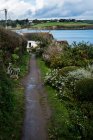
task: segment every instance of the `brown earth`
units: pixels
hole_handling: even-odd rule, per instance
[[[23,130],[22,136],[22,140],[48,140],[47,124],[48,120],[50,117],[50,111],[47,100],[47,95],[44,89],[41,79],[40,71],[37,65],[35,56],[36,55],[32,54],[30,61],[29,73],[28,74],[22,81],[23,84],[25,88],[25,114]]]

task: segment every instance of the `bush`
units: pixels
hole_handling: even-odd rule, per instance
[[[40,33],[42,32],[38,33],[25,33],[24,36],[29,40],[39,41],[44,42],[44,41],[47,42],[51,41],[53,38],[52,34],[51,34],[44,32]]]
[[[26,52],[26,48],[27,42],[25,38],[24,37],[17,34],[16,33],[9,30],[5,30],[4,28],[0,28],[0,52],[2,49],[2,57],[4,64],[9,65],[7,64],[11,61],[12,57],[12,54],[18,55],[19,57],[19,63],[21,60],[22,55]]]
[[[55,43],[51,43],[49,47],[45,49],[45,50],[43,54],[43,58],[47,65],[48,63],[50,67],[55,68],[56,68],[61,66],[61,54],[63,50],[63,48],[54,44]]]
[[[87,79],[83,79],[79,81],[76,83],[75,92],[76,96],[79,101],[93,101],[93,79],[85,78]]]
[[[64,76],[67,74],[69,74],[67,73],[78,69],[78,67],[74,66],[68,66],[66,67],[65,67],[59,70],[59,74],[63,75]]]
[[[50,67],[52,68],[56,68],[61,67],[62,63],[61,65],[61,59],[60,55],[55,55],[55,54],[51,56],[50,59],[51,63]]]
[[[1,68],[0,71],[0,112],[9,111],[7,112],[12,111],[13,105],[13,101],[12,86],[12,82],[11,81],[7,76],[3,68]]]
[[[20,136],[20,131],[22,126],[23,110],[23,90],[21,86],[20,85],[19,80],[16,81],[10,78],[9,77],[6,73],[7,71],[7,66],[11,61],[13,64],[13,65],[18,67],[19,66],[21,71],[20,75],[21,77],[25,74],[26,70],[27,62],[27,57],[25,57],[26,47],[27,43],[25,39],[17,34],[8,30],[7,30],[0,28],[0,140],[14,139],[18,140]]]
[[[81,42],[77,44],[77,43],[74,42],[72,45],[72,55],[73,53],[72,57],[73,55],[74,64],[77,66],[82,66],[80,67],[88,65],[89,61],[90,63],[93,58],[93,45],[85,42]]]

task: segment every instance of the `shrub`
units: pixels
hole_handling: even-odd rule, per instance
[[[41,33],[37,32],[39,33],[29,33],[25,34],[26,37],[30,39],[33,39],[40,40],[41,42],[42,38],[46,40],[52,40],[53,39],[53,35],[47,32],[39,32]]]
[[[91,60],[92,58],[93,60],[93,45],[85,42],[81,42],[77,44],[77,43],[74,42],[72,45],[72,50],[73,58],[75,65],[79,66],[83,67],[81,66],[86,66]]]
[[[15,54],[19,56],[19,61],[21,61],[21,59],[22,55],[26,52],[26,48],[27,42],[25,38],[24,37],[17,34],[16,33],[9,30],[5,30],[4,28],[0,28],[0,52],[2,49],[2,57],[3,61],[6,65],[11,61],[12,55],[13,54]]]
[[[78,69],[78,67],[74,66],[68,66],[66,67],[65,67],[59,70],[59,74],[63,75],[64,76],[67,74],[69,74],[67,73]]]
[[[7,112],[12,111],[13,104],[13,100],[12,87],[12,83],[8,77],[7,76],[2,66],[1,65],[0,74],[0,112],[9,111]]]
[[[83,79],[77,82],[76,84],[75,91],[75,95],[79,101],[93,101],[93,79],[88,78],[84,78],[86,79]]]
[[[63,52],[65,53],[61,55],[61,63],[62,67],[71,66],[73,65],[73,60],[69,53],[67,52]]]
[[[56,68],[60,66],[61,64],[61,53],[63,52],[63,48],[54,44],[53,42],[48,48],[46,48],[43,54],[43,58],[47,65],[47,62],[51,67]]]
[[[91,71],[89,71],[83,68],[81,69],[76,69],[78,68],[73,66],[71,67],[66,67],[62,69],[56,69],[52,70],[46,74],[45,79],[45,83],[50,85],[58,91],[59,91],[59,95],[62,100],[63,96],[67,96],[65,97],[69,96],[69,98],[73,96],[74,98],[75,91],[75,87],[78,81],[79,81],[86,78],[91,78]]]
[[[51,42],[53,38],[52,34],[51,34],[44,32],[40,33],[42,32],[38,33],[25,33],[24,36],[29,40],[39,41],[41,46],[44,47],[45,47]]]
[[[61,65],[61,59],[60,55],[54,55],[56,54],[52,55],[50,58],[51,64],[50,66],[53,68],[56,68],[61,67],[62,63]]]

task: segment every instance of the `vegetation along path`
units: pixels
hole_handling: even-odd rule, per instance
[[[30,62],[29,74],[23,79],[23,83],[25,88],[26,107],[25,117],[24,122],[23,133],[22,140],[44,140],[48,139],[47,132],[47,121],[50,115],[49,107],[48,106],[47,101],[47,97],[44,90],[43,85],[41,81],[41,78],[39,69],[37,65],[35,56],[36,55],[32,54]]]

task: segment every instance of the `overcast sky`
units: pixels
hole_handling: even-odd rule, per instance
[[[85,19],[93,19],[93,0],[0,0],[0,10],[7,8],[9,13],[8,17],[12,17],[10,18],[14,19],[21,18],[19,19],[27,18],[31,19],[36,18],[68,18]],[[2,12],[0,12],[0,19],[2,18],[4,13]]]

